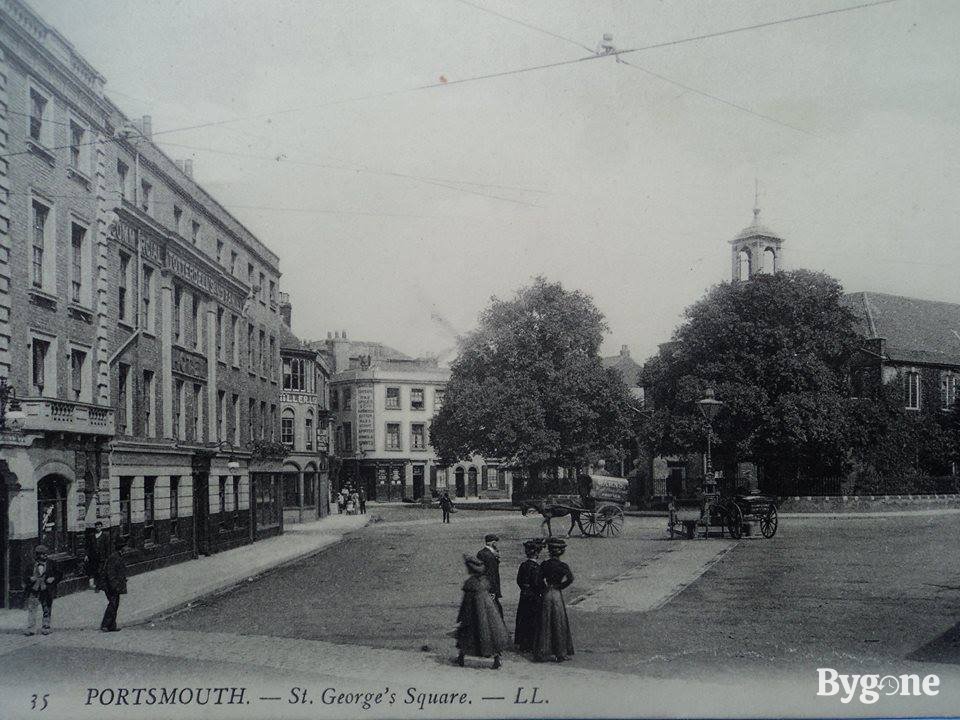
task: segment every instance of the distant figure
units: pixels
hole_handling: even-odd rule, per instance
[[[486,577],[489,585],[489,591],[499,612],[503,619],[503,609],[500,601],[501,595],[501,584],[499,567],[500,563],[500,555],[497,545],[499,538],[496,534],[487,534],[484,539],[485,545],[477,554],[477,558],[484,564]]]
[[[447,491],[444,490],[439,500],[439,504],[442,511],[442,523],[450,523],[450,513],[453,506],[453,503],[448,494]]]
[[[547,543],[548,550],[550,557],[540,565],[546,589],[542,601],[540,617],[534,649],[534,660],[539,662],[549,655],[555,656],[557,662],[564,662],[574,651],[569,623],[562,591],[575,580],[568,565],[559,559],[566,549],[565,541],[558,538],[550,538]]]
[[[41,544],[34,547],[34,562],[25,569],[23,586],[25,597],[25,608],[27,612],[27,625],[24,632],[27,636],[36,634],[37,621],[42,613],[42,626],[40,632],[45,635],[52,633],[51,624],[52,604],[60,577],[53,562],[48,559],[49,552],[47,547]]]
[[[100,630],[106,632],[120,631],[116,623],[121,595],[127,593],[127,570],[122,553],[126,543],[122,536],[118,536],[113,550],[106,560],[104,574],[104,591],[108,600],[108,604],[101,621]]]
[[[366,506],[367,496],[365,488],[361,487],[358,494],[359,500],[359,508],[361,514],[366,514]]]
[[[536,560],[543,547],[543,541],[538,538],[524,541],[523,546],[527,559],[520,564],[517,575],[517,581],[520,591],[520,598],[516,613],[514,641],[516,648],[523,652],[533,651],[540,617],[542,599],[545,588],[540,565]]]
[[[98,520],[95,524],[95,532],[88,542],[85,564],[85,571],[90,579],[89,584],[96,592],[102,588],[102,579],[105,562],[111,551],[109,535],[103,531],[103,523]]]
[[[463,595],[457,619],[457,628],[456,633],[458,653],[457,664],[463,667],[465,655],[487,658],[493,656],[493,669],[501,668],[501,654],[507,645],[508,637],[501,613],[493,601],[485,571],[485,565],[479,560],[465,555],[464,560],[469,576],[462,587]]]

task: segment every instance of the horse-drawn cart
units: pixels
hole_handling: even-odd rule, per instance
[[[738,493],[729,497],[718,494],[704,494],[694,498],[676,498],[669,505],[668,533],[672,536],[685,535],[689,538],[693,538],[699,525],[706,536],[712,527],[719,527],[721,534],[725,531],[734,539],[739,539],[743,536],[745,528],[750,528],[753,523],[758,524],[762,537],[769,539],[776,534],[778,526],[777,504],[772,496]]]
[[[575,483],[572,479],[539,479],[535,482],[527,481],[515,490],[513,501],[525,516],[530,509],[538,511],[544,518],[542,528],[546,534],[552,536],[551,519],[569,515],[571,519],[568,537],[576,524],[585,537],[615,537],[621,534],[624,524],[623,506],[627,503],[629,492],[629,482],[624,478],[601,475],[582,475],[577,476]]]

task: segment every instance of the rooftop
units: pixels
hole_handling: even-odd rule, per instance
[[[642,366],[632,359],[628,346],[623,345],[619,354],[615,356],[602,357],[601,362],[605,368],[614,368],[619,372],[625,383],[629,386],[636,386],[639,381]]]

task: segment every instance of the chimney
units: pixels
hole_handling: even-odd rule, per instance
[[[621,358],[622,357],[628,358],[630,357],[630,353],[629,349],[627,345],[622,345],[620,353]]]
[[[152,117],[149,115],[144,115],[142,118],[142,133],[144,137],[148,139],[152,139]]]
[[[193,177],[193,159],[185,159],[184,162],[184,171],[187,176],[192,179]]]
[[[288,328],[291,327],[291,323],[292,305],[291,305],[288,293],[282,292],[279,295],[279,313],[281,318]]]

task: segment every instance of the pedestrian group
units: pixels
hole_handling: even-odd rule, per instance
[[[566,548],[565,540],[550,537],[546,542],[540,539],[527,540],[523,544],[526,559],[519,566],[517,576],[520,597],[515,620],[514,644],[518,651],[532,654],[534,662],[541,662],[551,657],[561,663],[574,654],[571,632],[562,591],[575,581],[570,567],[560,559]],[[484,545],[475,557],[463,555],[468,577],[462,588],[463,595],[457,619],[456,635],[458,652],[457,665],[464,666],[464,656],[493,658],[493,669],[502,667],[501,657],[509,642],[509,635],[504,620],[501,598],[499,536],[489,533],[484,539]],[[545,545],[550,557],[541,564],[537,560]]]

